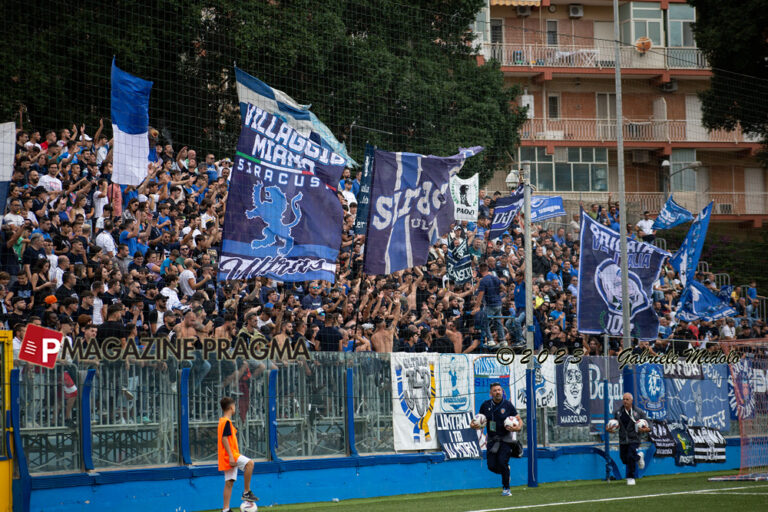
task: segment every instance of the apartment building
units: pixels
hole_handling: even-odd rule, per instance
[[[768,181],[754,154],[760,149],[759,138],[742,133],[740,129],[708,131],[703,125],[698,92],[707,88],[711,72],[693,37],[692,24],[696,18],[695,8],[680,0],[664,0],[659,2],[623,1],[619,6],[623,103],[623,127],[626,192],[630,217],[645,210],[658,211],[671,191],[678,202],[695,211],[715,200],[715,221],[737,222],[758,227],[768,220]],[[528,119],[522,130],[518,161],[529,160],[532,164],[532,182],[540,192],[554,192],[563,196],[573,210],[580,201],[605,201],[609,193],[618,191],[614,68],[616,64],[612,0],[585,0],[580,3],[557,0],[488,0],[475,25],[483,59],[498,59],[508,84],[519,84],[524,92],[520,102],[528,107]],[[501,171],[488,185],[489,189],[505,189]]]

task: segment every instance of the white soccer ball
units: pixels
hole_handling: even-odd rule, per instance
[[[481,427],[485,427],[487,423],[487,419],[485,415],[483,414],[477,414],[473,419],[473,421],[476,425]]]
[[[648,422],[644,419],[640,419],[635,423],[635,427],[637,431],[640,431],[640,429],[647,428],[649,427]]]
[[[259,509],[258,508],[257,504],[253,502],[242,502],[239,508],[241,512],[255,512]]]
[[[609,432],[614,432],[619,428],[619,424],[618,420],[614,419],[612,419],[607,423],[606,430]]]
[[[519,421],[516,417],[507,417],[504,422],[504,426],[506,427],[513,428],[517,428],[520,422]]]

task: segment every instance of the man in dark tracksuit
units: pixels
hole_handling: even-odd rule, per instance
[[[522,450],[513,433],[521,430],[522,424],[515,408],[510,401],[503,399],[503,387],[498,383],[492,383],[490,387],[491,399],[484,402],[478,411],[487,418],[487,463],[489,471],[501,475],[503,488],[502,496],[511,496],[510,485],[510,471],[508,463],[510,456],[522,457]],[[506,428],[504,422],[507,417],[516,417],[519,423],[516,428]],[[478,430],[482,429],[481,425],[476,424],[473,419],[471,426]]]
[[[620,456],[622,461],[626,466],[626,476],[628,485],[635,485],[636,469],[638,462],[642,459],[639,453],[640,437],[640,433],[650,432],[650,428],[646,427],[638,431],[635,426],[636,422],[641,419],[648,421],[646,414],[641,410],[633,406],[633,395],[626,392],[623,396],[623,404],[614,412],[614,417],[619,423]],[[641,463],[641,469],[645,464]]]

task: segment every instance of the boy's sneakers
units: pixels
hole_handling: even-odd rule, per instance
[[[258,501],[258,497],[256,497],[250,490],[245,492],[244,492],[241,497],[242,502],[243,501],[254,502]]]
[[[511,496],[511,492],[509,488],[503,488],[501,495],[504,496]]]
[[[639,459],[637,464],[639,469],[644,469],[645,467],[644,452],[640,450],[638,450]]]

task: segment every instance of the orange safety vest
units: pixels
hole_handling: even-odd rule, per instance
[[[237,431],[229,418],[221,417],[218,424],[218,468],[220,471],[224,471],[232,469],[227,452],[224,445],[224,442],[228,442],[235,461],[237,460],[240,454],[237,439]],[[225,426],[229,422],[232,435],[227,436],[227,441],[222,437]]]

